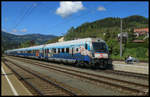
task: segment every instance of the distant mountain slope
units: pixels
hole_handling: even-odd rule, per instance
[[[20,35],[16,35],[12,34],[2,31],[1,36],[2,34],[2,49],[8,49],[9,48],[10,49],[18,47],[20,44],[25,42],[29,40],[34,40],[36,44],[43,44],[47,42],[47,41],[52,39],[58,36],[50,35],[46,35],[38,34],[34,34]]]

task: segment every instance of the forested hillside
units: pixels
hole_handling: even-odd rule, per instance
[[[93,36],[100,37],[104,39],[105,37],[106,39],[111,38],[109,39],[116,37],[119,32],[120,34],[120,21],[121,19],[119,18],[115,18],[109,17],[111,18],[107,18],[100,20],[99,20],[89,23],[85,23],[80,26],[76,28],[72,27],[68,30],[68,32],[65,36],[65,40],[70,40],[76,38],[93,37]],[[130,16],[122,19],[123,29],[123,32],[132,32],[133,30],[133,28],[139,28],[148,27],[148,19],[142,16],[134,15],[135,16]]]

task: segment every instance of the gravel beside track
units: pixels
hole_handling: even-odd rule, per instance
[[[114,87],[121,88],[123,90],[130,91],[131,93],[135,93],[137,95],[144,95],[145,93],[145,88],[147,91],[148,87],[148,86],[143,84],[132,82],[124,80],[112,78],[113,77],[109,77],[102,75],[98,75],[85,72],[83,72],[76,70],[66,68],[54,65],[49,65],[51,64],[47,65],[48,64],[42,65],[45,63],[43,62],[38,62],[34,60],[35,61],[30,60],[29,62],[29,59],[23,59],[25,60],[20,59],[20,60],[25,62],[26,63],[33,63],[31,64],[36,65],[47,68],[57,71],[61,72],[75,76],[76,76],[90,80],[101,83],[109,85]]]

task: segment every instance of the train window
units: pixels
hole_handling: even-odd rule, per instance
[[[44,49],[44,53],[46,53],[46,49]]]
[[[69,48],[66,48],[66,53],[69,53]]]
[[[76,48],[77,53],[78,52],[78,48]]]
[[[51,52],[54,53],[54,48],[52,48]]]
[[[64,48],[62,48],[62,53],[64,53]]]
[[[56,53],[56,49],[54,47],[54,53]]]
[[[60,48],[58,48],[58,53],[60,53]]]
[[[49,49],[47,49],[47,53],[49,53]]]
[[[42,49],[42,53],[44,54],[44,49]]]
[[[86,45],[85,43],[85,49],[89,48],[88,47],[87,43]]]
[[[42,49],[41,50],[40,48],[39,53],[42,53]]]

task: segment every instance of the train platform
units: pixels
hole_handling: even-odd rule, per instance
[[[144,66],[149,66],[149,63],[147,62],[148,63],[144,62],[140,62],[138,63],[128,64],[126,65],[131,65]],[[127,64],[123,61],[113,61],[113,64]]]
[[[124,63],[126,62],[120,61],[113,61],[113,64],[114,70],[124,71],[136,73],[147,74],[149,74],[149,63],[140,63],[128,64]]]
[[[1,96],[24,96],[24,95],[28,96],[32,96],[32,93],[29,91],[28,90],[17,78],[13,72],[3,63],[1,61],[1,86],[2,84],[1,89]]]

